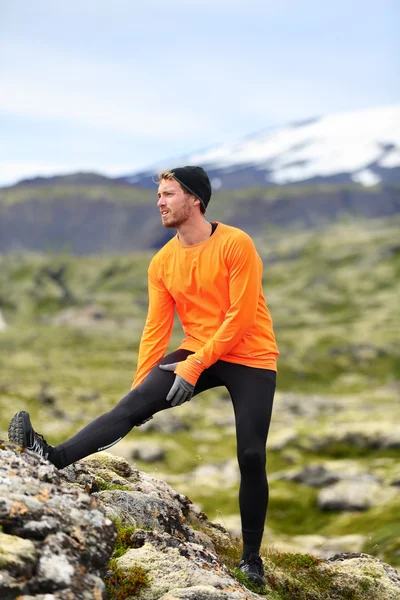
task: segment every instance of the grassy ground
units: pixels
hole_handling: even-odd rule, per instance
[[[313,433],[334,430],[346,423],[384,422],[395,425],[398,420],[400,349],[398,334],[398,304],[400,281],[399,219],[361,223],[340,223],[322,232],[306,232],[288,235],[268,230],[255,242],[264,260],[264,290],[273,318],[280,352],[278,388],[271,434],[290,428],[298,436],[279,450],[269,450],[268,469],[271,474],[312,463],[352,459],[360,468],[379,475],[386,482],[395,474],[400,450],[361,448],[339,442],[318,451],[308,447],[306,442]],[[10,418],[18,408],[28,409],[38,430],[52,443],[60,442],[90,420],[109,409],[130,388],[147,307],[146,271],[151,254],[84,257],[15,254],[0,257],[0,308],[9,327],[0,333],[0,432],[5,435]],[[211,487],[195,475],[179,481],[179,475],[193,473],[202,464],[225,462],[235,456],[234,428],[216,426],[213,419],[217,411],[228,415],[232,411],[221,389],[208,392],[180,410],[180,417],[191,425],[191,429],[170,435],[136,430],[115,448],[115,452],[130,451],[130,445],[145,440],[165,446],[166,458],[151,465],[138,461],[139,468],[171,479],[177,488],[202,506],[211,518],[237,516],[237,482]],[[366,536],[365,550],[383,557],[393,564],[400,565],[399,502],[395,499],[361,513],[325,513],[316,507],[317,490],[296,482],[271,479],[268,527],[278,535],[320,534],[330,536],[360,533]],[[286,411],[284,401],[289,393],[300,406],[311,397],[322,397],[321,408],[311,415]],[[69,292],[67,296],[47,273],[64,265],[64,282]],[[171,350],[179,344],[182,333],[177,323],[170,346]],[[96,305],[101,317],[87,317],[86,307]],[[54,323],[63,314],[63,324]]]

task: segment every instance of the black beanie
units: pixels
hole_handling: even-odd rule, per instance
[[[208,175],[201,167],[195,166],[186,166],[171,169],[170,170],[176,180],[190,193],[197,197],[203,205],[204,209],[206,208],[210,200],[211,194],[212,193],[211,184]]]

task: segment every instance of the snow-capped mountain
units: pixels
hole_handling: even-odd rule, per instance
[[[333,183],[358,183],[364,186],[370,186],[382,182],[400,182],[400,105],[340,113],[291,124],[248,137],[231,144],[221,144],[200,152],[157,164],[146,170],[119,178],[136,185],[145,187],[152,186],[151,178],[162,169],[188,164],[202,165],[209,173],[214,189],[255,186],[296,184],[316,182]]]

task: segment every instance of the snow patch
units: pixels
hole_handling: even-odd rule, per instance
[[[386,154],[379,162],[379,166],[386,168],[394,168],[400,166],[400,148],[395,148],[397,149],[393,149]]]
[[[347,174],[363,185],[373,185],[381,180],[371,170],[370,165],[377,164],[383,168],[392,168],[400,165],[400,105],[334,114],[269,130],[234,143],[217,145],[204,151],[185,156],[179,161],[183,164],[198,164],[210,171],[224,170],[224,174],[246,167],[268,172],[267,180],[279,184],[291,183],[343,174]],[[217,184],[213,184],[214,189],[218,189]],[[216,172],[215,180],[220,178]]]
[[[355,183],[359,183],[364,186],[369,187],[377,184],[381,181],[380,177],[367,168],[363,170],[358,172],[352,175],[352,179]]]

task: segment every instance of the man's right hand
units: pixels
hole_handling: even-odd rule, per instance
[[[188,382],[184,379],[176,374],[174,382],[166,398],[167,401],[171,403],[172,406],[177,406],[182,404],[192,398],[194,392],[195,386]],[[159,368],[163,370],[174,372],[176,368],[178,363],[172,363],[164,365],[160,364]]]

